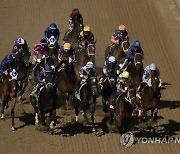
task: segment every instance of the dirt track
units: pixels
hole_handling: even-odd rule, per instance
[[[52,22],[56,22],[61,30],[60,43],[64,34],[68,27],[68,19],[70,12],[73,7],[78,7],[84,18],[84,23],[90,25],[97,41],[97,48],[96,63],[97,67],[102,67],[105,48],[110,44],[110,36],[120,23],[124,23],[127,27],[131,40],[131,44],[135,40],[140,40],[145,53],[144,65],[148,64],[152,62],[156,63],[159,67],[161,74],[161,78],[165,87],[160,104],[160,108],[158,116],[158,122],[153,132],[148,131],[137,134],[139,136],[153,136],[151,137],[167,136],[180,137],[180,84],[179,80],[180,72],[179,66],[180,56],[179,50],[180,34],[180,15],[176,7],[174,0],[114,0],[75,0],[62,1],[54,0],[26,0],[0,0],[0,19],[1,23],[0,28],[0,53],[1,60],[6,54],[11,52],[14,39],[21,36],[26,39],[32,52],[35,43],[43,37],[45,28]],[[104,134],[98,138],[88,127],[76,127],[70,123],[75,114],[69,113],[63,114],[63,111],[58,110],[59,116],[56,135],[45,134],[35,130],[33,123],[33,111],[31,106],[28,101],[28,89],[25,96],[26,99],[23,105],[17,104],[16,112],[17,118],[15,119],[17,131],[13,132],[10,129],[10,119],[0,120],[0,153],[4,154],[15,153],[105,153],[180,153],[180,148],[179,144],[172,143],[168,144],[136,144],[128,149],[123,149],[119,143],[119,134]],[[96,112],[96,120],[98,128],[103,115],[101,111]]]

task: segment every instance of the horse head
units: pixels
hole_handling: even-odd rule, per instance
[[[47,74],[45,78],[45,83],[46,81],[45,87],[47,91],[48,92],[52,92],[52,91],[54,88],[54,75],[52,74]]]
[[[140,71],[143,67],[143,61],[142,63],[143,58],[141,53],[135,53],[134,60],[134,64],[137,71]]]
[[[54,62],[53,58],[49,56],[47,58],[46,56],[41,59],[39,64],[41,68],[43,68],[47,65],[50,66],[54,66]]]
[[[23,63],[27,68],[30,64],[29,58],[31,54],[29,51],[20,50],[16,53],[15,58],[16,61],[18,66],[18,63]]]
[[[127,53],[129,49],[130,45],[129,40],[127,39],[123,39],[121,44],[122,50],[125,52],[123,53]]]
[[[97,88],[98,82],[96,77],[89,77],[87,81],[87,86],[88,84],[91,89],[93,93],[93,95],[96,95],[97,93]]]
[[[93,61],[95,61],[95,51],[96,51],[96,47],[95,47],[95,44],[93,44],[91,43],[91,44],[88,44],[88,46],[87,46],[87,53],[88,53],[88,55],[90,57],[90,59],[92,59]],[[91,58],[92,57],[92,58]]]
[[[153,90],[155,94],[159,94],[159,92],[161,85],[161,79],[160,81],[159,77],[156,77],[158,76],[154,73],[152,73],[150,79],[148,81],[148,86],[152,87]]]
[[[129,87],[126,93],[126,98],[125,98],[132,106],[136,105],[136,100],[137,102],[136,97],[136,92],[135,88],[131,87]]]

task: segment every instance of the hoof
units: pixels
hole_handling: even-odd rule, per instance
[[[4,119],[4,114],[2,114],[1,117],[1,119]]]
[[[15,131],[15,127],[13,125],[11,128],[12,131]]]
[[[92,132],[96,132],[96,128],[94,126],[92,129]]]

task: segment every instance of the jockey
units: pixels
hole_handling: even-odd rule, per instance
[[[120,36],[122,40],[124,39],[128,39],[129,40],[128,32],[127,31],[125,25],[121,24],[121,26],[120,24],[118,28],[120,31]]]
[[[16,69],[16,67],[15,60],[14,60],[12,55],[11,54],[7,54],[3,60],[1,61],[0,70],[0,75],[4,74],[7,75],[8,75],[9,71],[8,73],[9,69]]]
[[[12,55],[14,58],[17,53],[22,51],[26,52],[28,52],[26,53],[30,55],[29,48],[27,44],[26,40],[25,40],[22,38],[17,38],[14,42],[13,48],[12,51]]]
[[[111,42],[114,44],[119,44],[120,40],[121,38],[121,40],[125,39],[129,39],[128,34],[127,30],[126,32],[126,27],[123,25],[121,25],[117,28],[119,29],[116,29],[111,37]]]
[[[34,50],[33,57],[34,62],[33,63],[39,62],[37,63],[41,62],[38,60],[40,60],[38,56],[41,55],[43,57],[47,57],[51,54],[50,53],[49,54],[50,50],[48,46],[48,43],[46,39],[41,39],[39,43],[35,44]]]
[[[70,43],[66,43],[59,49],[59,53],[58,58],[60,60],[60,64],[61,64],[61,60],[63,60],[63,56],[68,56],[69,58],[69,64],[72,71],[73,69],[73,62],[75,59],[74,49],[72,48]]]
[[[39,90],[43,85],[44,87],[45,81],[45,79],[46,75],[51,74],[53,74],[54,76],[53,75],[54,79],[54,83],[52,84],[56,84],[56,82],[57,80],[55,75],[53,70],[51,66],[45,66],[45,70],[44,68],[45,71],[42,70],[39,75],[38,78],[38,82],[34,87],[30,95],[37,98],[37,93],[38,95]]]
[[[83,28],[83,18],[81,14],[80,13],[78,8],[74,8],[72,11],[71,15],[70,13],[69,22],[69,28],[68,32],[70,33],[73,29],[76,22],[79,21],[80,23],[81,31]]]
[[[49,27],[46,28],[45,33],[45,37],[47,40],[52,36],[54,36],[57,42],[58,42],[60,36],[60,32],[56,24],[55,23],[51,23]]]
[[[83,83],[85,83],[88,78],[91,77],[97,77],[97,71],[94,65],[91,61],[88,62],[81,68],[79,73],[81,81],[80,79],[80,83],[78,83],[78,86],[76,92],[76,96],[79,100],[80,96],[79,93],[79,89]]]
[[[117,98],[120,98],[123,94],[124,93],[128,90],[129,87],[132,87],[131,76],[130,78],[129,72],[125,71],[119,75],[117,79],[117,86],[116,84],[117,88],[117,94],[114,96],[112,104],[109,108],[111,109],[115,109],[115,105],[116,105]]]
[[[83,29],[83,31],[81,31],[78,39],[79,47],[83,48],[81,47],[83,47],[87,48],[88,44],[95,44],[93,32],[92,34],[90,26],[85,26]]]
[[[98,83],[102,88],[103,86],[104,79],[110,75],[109,73],[114,71],[115,73],[117,70],[117,65],[118,67],[117,63],[118,64],[114,56],[109,56],[111,57],[107,57],[105,62],[104,63],[103,70],[103,74],[101,78],[100,78]]]
[[[124,62],[124,63],[119,65],[120,69],[120,70],[124,70],[128,65],[131,61],[132,62],[136,53],[140,53],[142,56],[144,60],[144,54],[141,46],[140,41],[137,40],[135,41],[134,42],[130,47],[130,48],[126,54],[126,58]]]
[[[153,63],[145,67],[143,77],[142,75],[142,80],[143,80],[139,87],[138,86],[137,95],[135,95],[139,98],[140,98],[140,94],[142,90],[145,86],[150,78],[152,73],[154,73],[156,76],[157,77],[159,78],[160,74],[158,67],[157,68],[156,64]]]

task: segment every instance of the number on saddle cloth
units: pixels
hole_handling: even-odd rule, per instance
[[[15,80],[17,80],[18,74],[14,68],[11,73],[10,71],[10,80],[9,78],[10,81]]]

